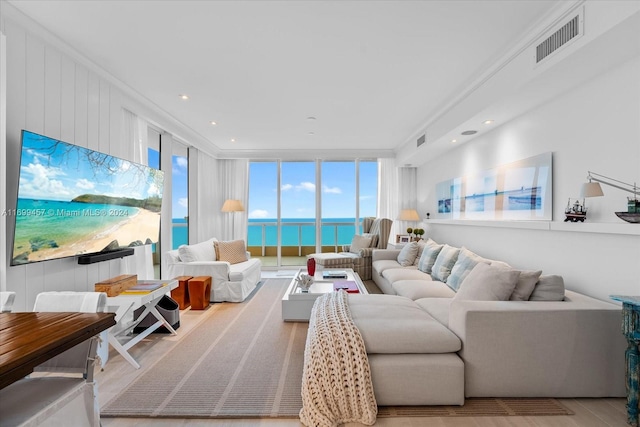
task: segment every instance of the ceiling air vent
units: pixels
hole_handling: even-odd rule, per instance
[[[536,46],[535,61],[538,64],[550,55],[569,42],[577,38],[583,34],[583,15],[581,10],[580,12]]]
[[[417,147],[419,147],[425,143],[426,141],[426,135],[421,135],[417,140]]]

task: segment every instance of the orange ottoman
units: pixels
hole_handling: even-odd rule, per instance
[[[193,276],[180,276],[173,279],[178,280],[179,286],[171,291],[171,297],[178,303],[180,311],[186,308],[190,306],[190,302],[188,286],[188,282]]]
[[[211,282],[212,278],[209,276],[198,276],[188,280],[188,291],[192,310],[204,310],[209,306],[211,287]]]

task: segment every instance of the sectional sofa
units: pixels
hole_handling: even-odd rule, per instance
[[[456,248],[431,241],[418,244],[413,243],[400,250],[374,250],[372,257],[373,280],[386,295],[348,295],[353,320],[361,332],[367,351],[376,398],[378,405],[420,405],[463,404],[466,397],[625,397],[624,338],[620,332],[621,310],[618,306],[564,289],[561,276],[543,275],[541,271],[519,271],[500,261],[486,259],[464,248]]]

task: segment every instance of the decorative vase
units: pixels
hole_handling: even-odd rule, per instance
[[[314,258],[309,258],[307,261],[307,270],[309,275],[312,276],[315,274],[316,264],[316,263]]]

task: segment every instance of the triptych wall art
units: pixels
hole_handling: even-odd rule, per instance
[[[487,220],[552,220],[552,153],[550,152],[507,164],[482,172],[440,182],[435,186],[438,203],[438,213],[440,218]]]

